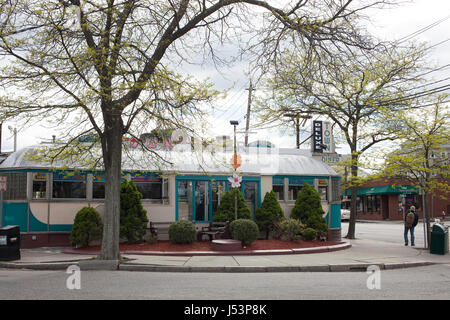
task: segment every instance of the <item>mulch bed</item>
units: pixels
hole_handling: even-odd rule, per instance
[[[138,244],[120,244],[120,252],[129,251],[149,251],[172,252],[195,251],[214,251],[212,248],[212,243],[208,241],[199,242],[197,241],[191,244],[173,244],[168,241],[158,241],[153,244],[144,243]],[[330,241],[284,241],[276,239],[270,239],[268,240],[257,240],[252,243],[251,246],[241,249],[242,251],[261,250],[295,249],[336,245],[344,242]],[[87,253],[100,251],[101,247],[99,246],[92,246],[84,248],[73,249],[81,253],[85,252]]]

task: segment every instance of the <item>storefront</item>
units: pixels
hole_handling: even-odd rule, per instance
[[[97,170],[89,170],[78,165],[67,166],[67,170],[57,166],[52,167],[33,160],[28,160],[28,153],[35,149],[31,147],[10,155],[0,166],[0,176],[5,176],[7,180],[7,190],[3,194],[2,225],[19,225],[26,246],[30,247],[68,244],[68,238],[76,213],[84,206],[95,207],[102,216],[104,212],[105,181],[104,172]],[[165,162],[157,165],[136,161],[124,161],[122,178],[134,181],[143,196],[142,200],[150,221],[158,223],[188,220],[195,222],[198,227],[211,220],[219,205],[223,194],[231,187],[228,179],[234,171],[228,162],[232,154],[228,152],[200,153],[172,150],[164,155]],[[339,189],[340,177],[327,165],[297,151],[271,148],[267,154],[268,148],[253,148],[242,153],[242,165],[236,172],[242,177],[241,190],[246,203],[254,216],[266,193],[274,189],[287,218],[298,194],[305,182],[312,185],[319,191],[329,228],[340,232],[340,193]]]
[[[376,186],[359,188],[357,194],[357,219],[378,220],[402,220],[407,209],[412,205],[418,207],[418,203],[420,203],[419,190],[417,187],[409,185],[380,185]],[[348,209],[350,208],[351,190],[347,190],[343,196],[342,207]]]

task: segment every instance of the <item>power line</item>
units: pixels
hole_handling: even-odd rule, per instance
[[[413,99],[422,97],[426,95],[429,95],[441,92],[448,90],[450,90],[450,84],[448,84],[443,86],[419,92],[413,94],[398,98],[385,101],[378,104],[380,106],[385,105],[389,105],[400,102],[411,100]]]
[[[449,19],[450,17],[450,15],[436,21],[429,25],[412,33],[401,38],[397,40],[399,42],[397,43],[402,43],[415,37],[427,31],[445,21]]]
[[[225,101],[225,104],[229,105],[233,105],[234,103],[242,97],[243,91],[245,89],[245,85],[243,86],[233,94],[233,96]],[[215,117],[219,118],[223,117],[226,113],[230,111],[230,108],[228,107],[219,115]],[[234,100],[232,103],[231,100],[234,99]]]
[[[447,38],[447,39],[440,42],[436,44],[432,45],[426,48],[429,49],[430,49],[440,45],[448,41],[450,41],[450,38]]]

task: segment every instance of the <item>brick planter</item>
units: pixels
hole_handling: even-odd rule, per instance
[[[219,240],[213,240],[212,243],[212,249],[215,251],[238,251],[242,249],[242,245],[241,241],[228,239],[223,239]]]

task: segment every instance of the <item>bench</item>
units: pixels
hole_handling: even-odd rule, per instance
[[[209,241],[212,241],[214,239],[229,239],[231,238],[231,234],[229,228],[229,223],[228,221],[226,222],[210,222],[208,226],[204,227],[199,231],[197,233],[197,240],[199,241],[203,241],[204,235],[208,236]]]

